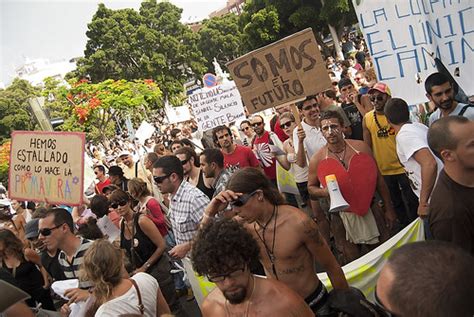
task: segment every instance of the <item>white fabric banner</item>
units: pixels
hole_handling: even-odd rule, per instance
[[[434,57],[438,57],[468,96],[474,94],[474,22],[474,9],[472,0],[453,1],[407,0],[353,0],[359,23],[374,63],[378,80],[389,85],[393,96],[402,98],[409,104],[415,104],[428,101],[425,95],[424,81],[430,74],[437,71],[434,61]]]

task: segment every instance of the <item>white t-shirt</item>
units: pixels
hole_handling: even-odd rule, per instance
[[[126,293],[103,304],[99,307],[95,315],[97,317],[115,317],[124,314],[140,314],[140,311],[138,307],[139,303],[138,296],[135,287],[132,285]],[[142,300],[145,309],[143,317],[156,317],[157,292],[159,287],[157,280],[152,276],[146,273],[137,273],[131,278],[136,281],[141,294]]]
[[[438,176],[444,164],[433,154],[429,148],[427,140],[428,127],[420,123],[407,123],[402,126],[396,137],[396,146],[398,158],[406,171],[411,183],[412,190],[419,198],[421,190],[421,165],[414,159],[414,155],[419,149],[427,148],[434,156],[438,166]]]
[[[307,137],[304,140],[304,144],[308,160],[323,147],[325,146],[327,142],[324,137],[320,129],[309,125],[303,121],[301,123]],[[298,153],[299,144],[299,140],[297,134],[297,128],[295,128],[293,132],[293,142],[295,150],[295,153]]]
[[[429,120],[429,125],[430,127],[433,123],[433,122],[441,118],[441,114],[440,109],[437,109],[430,115]],[[470,120],[474,120],[474,107],[470,106],[472,107],[468,107],[462,116],[467,118]],[[448,116],[452,116],[459,115],[460,111],[467,105],[462,103],[458,103],[456,107]]]

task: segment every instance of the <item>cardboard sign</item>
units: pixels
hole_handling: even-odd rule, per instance
[[[169,124],[173,124],[177,123],[191,120],[192,118],[191,114],[188,108],[188,106],[181,106],[177,107],[167,106],[169,107],[165,107],[166,116],[167,116]]]
[[[230,82],[210,88],[206,88],[194,93],[188,97],[188,102],[191,106],[199,130],[206,131],[214,128],[220,125],[224,125],[235,121],[244,119],[245,115],[241,97],[237,88],[234,82]]]
[[[9,180],[9,195],[11,199],[34,201],[47,201],[53,204],[80,205],[83,199],[84,159],[85,133],[75,132],[51,132],[29,131],[13,131],[12,136],[12,141],[10,157]]]
[[[312,29],[308,28],[269,45],[251,52],[228,63],[227,66],[233,78],[236,83],[245,105],[251,114],[269,108],[303,99],[307,96],[321,92],[331,87],[330,79],[313,34]]]
[[[438,71],[433,58],[438,57],[456,81],[468,96],[474,94],[474,33],[474,26],[473,21],[474,9],[472,1],[439,1],[417,0],[382,0],[376,1],[362,0],[353,0],[353,4],[356,11],[360,27],[363,33],[376,70],[377,79],[387,84],[390,88],[393,96],[404,99],[408,104],[415,104],[428,101],[425,95],[424,81],[430,74]]]

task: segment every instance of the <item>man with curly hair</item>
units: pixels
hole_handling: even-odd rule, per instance
[[[242,225],[232,219],[224,219],[209,223],[200,230],[193,245],[192,254],[192,260],[194,269],[198,274],[207,276],[210,281],[216,283],[217,288],[210,292],[202,304],[202,310],[203,316],[247,316],[252,315],[277,317],[282,316],[314,316],[311,310],[301,297],[281,282],[272,279],[268,279],[251,274],[249,267],[250,262],[259,257],[259,248],[254,238]]]

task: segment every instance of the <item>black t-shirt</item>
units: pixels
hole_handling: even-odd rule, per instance
[[[451,242],[459,246],[464,249],[472,255],[474,255],[474,188],[470,188],[459,184],[454,181],[447,175],[443,169],[440,174],[437,182],[431,196],[429,219],[430,230],[435,240],[441,240]]]
[[[349,104],[343,103],[341,107],[342,107],[351,123],[352,135],[348,138],[350,139],[363,140],[362,116],[359,111],[355,105],[356,104]]]
[[[55,281],[61,280],[65,280],[66,278],[63,270],[58,260],[59,250],[57,250],[56,254],[52,257],[45,251],[41,252],[40,255],[41,259],[41,263],[48,273],[53,279]]]

